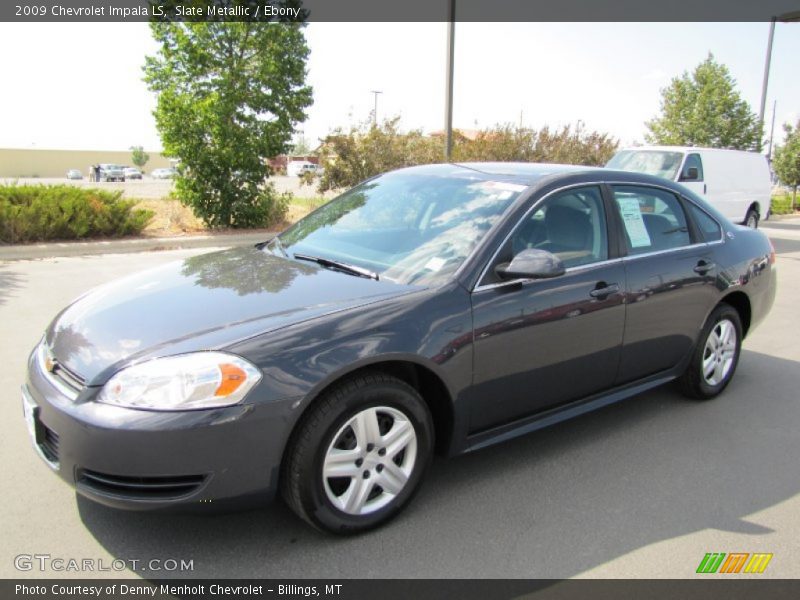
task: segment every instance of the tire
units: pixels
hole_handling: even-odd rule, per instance
[[[748,211],[745,218],[744,225],[751,228],[756,229],[758,228],[759,216],[758,212],[751,208]]]
[[[710,314],[702,331],[687,369],[678,380],[678,385],[683,394],[692,399],[705,400],[716,397],[726,388],[733,376],[737,367],[741,351],[742,331],[741,321],[738,312],[728,304],[721,303]],[[722,341],[717,344],[714,339]]]
[[[281,478],[281,493],[288,506],[300,517],[318,529],[337,534],[356,534],[382,525],[397,515],[408,503],[416,492],[431,461],[434,433],[430,411],[416,390],[401,380],[380,372],[370,372],[341,382],[322,395],[303,418],[289,442]],[[330,472],[342,472],[342,477],[330,476]]]

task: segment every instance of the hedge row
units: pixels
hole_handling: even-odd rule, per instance
[[[8,184],[0,186],[0,241],[7,243],[17,243],[50,240],[67,240],[97,237],[116,237],[139,234],[147,225],[154,215],[153,211],[134,209],[135,201],[121,199],[122,191],[113,192],[95,189],[85,189],[67,185],[26,185]]]

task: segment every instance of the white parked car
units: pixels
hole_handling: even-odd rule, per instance
[[[680,183],[710,203],[731,221],[756,228],[760,219],[769,215],[771,196],[771,183],[769,167],[765,156],[759,153],[742,151],[692,147],[666,146],[644,146],[622,149],[607,163],[606,168],[645,173],[662,177]]]
[[[290,161],[287,166],[287,176],[299,176],[307,172],[317,173],[322,170],[315,164],[308,161]]]
[[[142,172],[138,168],[132,167],[125,167],[124,170],[125,177],[128,179],[136,179],[141,180],[143,177]]]
[[[151,177],[158,179],[170,179],[174,178],[177,174],[177,170],[173,168],[159,168],[151,171]]]

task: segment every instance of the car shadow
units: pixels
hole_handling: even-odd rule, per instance
[[[436,460],[419,495],[402,515],[381,529],[357,537],[343,538],[321,534],[301,522],[281,503],[256,511],[214,516],[172,515],[119,512],[79,498],[79,514],[88,530],[116,558],[193,560],[194,572],[141,572],[144,577],[345,577],[452,577],[465,578],[498,577],[557,578],[574,576],[650,544],[710,528],[755,537],[772,531],[747,519],[750,514],[775,505],[800,493],[800,415],[795,397],[798,363],[744,350],[737,376],[727,392],[712,402],[685,401],[670,385],[527,436],[450,460]]]
[[[777,255],[786,254],[796,252],[800,252],[800,240],[786,239],[785,238],[771,237],[770,239]]]

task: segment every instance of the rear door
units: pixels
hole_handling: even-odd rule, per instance
[[[688,219],[683,203],[676,194],[668,189],[638,185],[611,185],[615,216],[620,221],[627,252],[624,262],[627,284],[626,325],[617,384],[624,384],[675,367],[692,349],[700,329],[715,300],[714,284],[717,270],[711,250]]]
[[[625,319],[623,299],[625,276],[622,260],[616,256],[616,244],[609,245],[607,212],[600,185],[587,185],[555,192],[534,206],[521,220],[513,232],[503,243],[472,294],[474,326],[474,384],[472,388],[470,431],[476,433],[609,388],[613,384],[619,362]],[[510,282],[500,280],[493,269],[526,248],[541,248],[559,256],[566,266],[566,274],[556,278]]]

